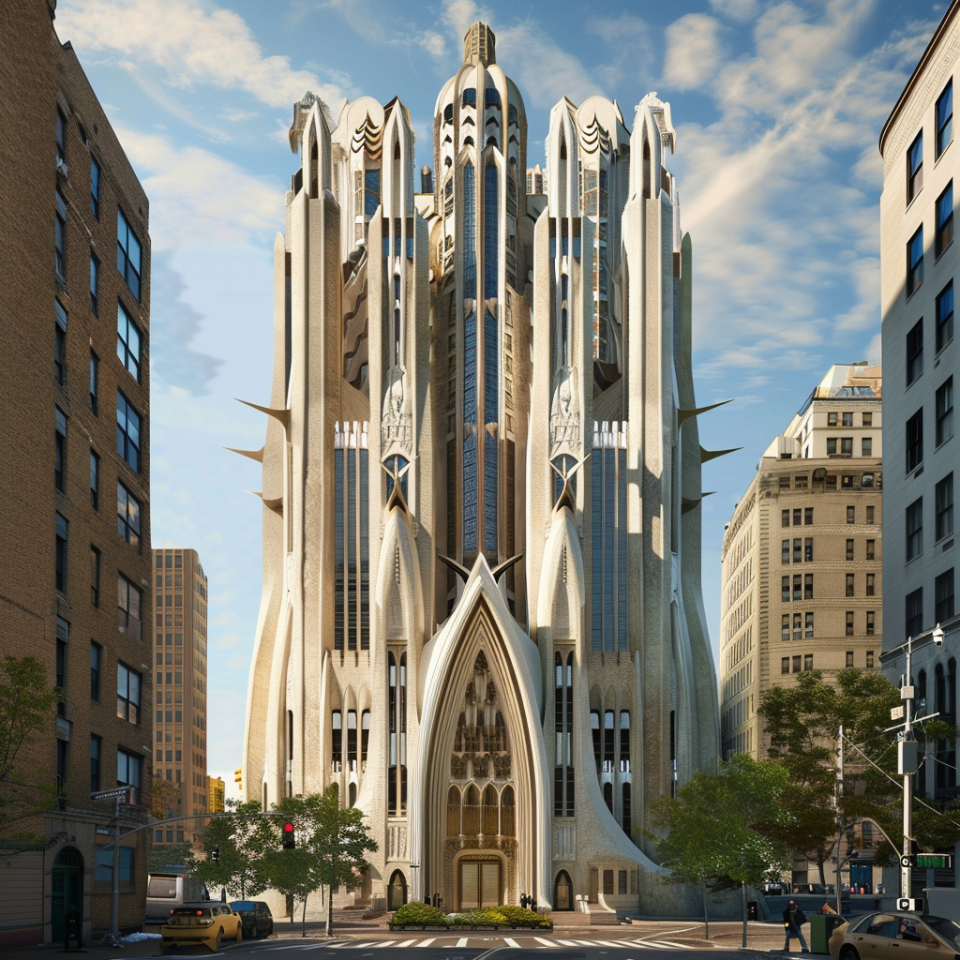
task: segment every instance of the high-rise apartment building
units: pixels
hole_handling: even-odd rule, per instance
[[[905,644],[912,637],[912,680],[916,695],[914,710],[924,701],[923,711],[955,725],[957,718],[957,660],[960,655],[960,620],[955,599],[958,561],[955,539],[954,500],[960,461],[955,431],[954,392],[960,372],[960,350],[954,336],[954,286],[960,283],[960,253],[954,243],[955,182],[960,189],[960,157],[954,144],[954,80],[960,85],[960,3],[953,0],[886,122],[879,140],[885,178],[881,202],[881,276],[882,344],[886,378],[884,400],[887,447],[886,487],[884,492],[886,547],[884,558],[886,633],[884,639],[884,670],[898,684],[905,670]],[[914,784],[918,793],[936,801],[953,800],[959,787],[955,744],[941,741],[929,745]],[[933,643],[933,632],[938,623],[946,634],[942,647]],[[954,883],[954,870],[937,881]]]
[[[207,812],[212,813],[217,813],[224,812],[225,808],[225,783],[223,779],[208,776],[207,781],[208,787]]]
[[[806,400],[785,431],[772,442],[758,463],[757,473],[737,505],[725,532],[722,554],[721,635],[720,643],[721,737],[724,758],[741,751],[762,759],[768,754],[762,721],[757,712],[762,695],[772,687],[790,684],[800,672],[817,669],[828,679],[843,668],[878,669],[882,634],[882,440],[881,371],[879,367],[835,365]]]
[[[53,28],[54,1],[3,4],[0,14],[0,402],[0,657],[34,656],[45,666],[47,684],[64,690],[54,717],[20,753],[16,772],[58,790],[57,809],[26,820],[11,820],[9,804],[0,808],[0,947],[62,939],[67,912],[81,912],[84,938],[109,928],[113,851],[100,849],[109,842],[114,800],[90,800],[91,793],[129,784],[133,803],[121,806],[125,822],[143,820],[149,806],[152,728],[151,628],[142,612],[151,600],[149,514],[149,248],[147,199],[69,43],[61,45]],[[122,841],[119,862],[119,920],[124,927],[142,923],[146,882],[145,836],[138,834]],[[2,841],[27,830],[47,839],[33,850]],[[11,800],[11,784],[0,783],[5,802]]]
[[[520,92],[496,62],[493,32],[479,22],[467,32],[463,64],[441,90],[434,119],[434,193],[414,195],[413,129],[403,104],[362,98],[344,107],[337,125],[310,95],[296,105],[289,141],[302,160],[287,196],[287,233],[276,240],[275,359],[265,448],[250,454],[263,462],[264,590],[250,686],[243,772],[246,797],[271,805],[281,797],[338,786],[343,802],[362,808],[378,845],[358,896],[385,898],[389,907],[437,895],[450,910],[518,901],[523,892],[558,909],[572,909],[578,896],[604,908],[686,914],[688,891],[662,884],[649,842],[635,828],[650,825],[650,806],[702,769],[714,770],[719,746],[715,674],[700,594],[700,448],[691,368],[691,242],[681,228],[677,185],[667,166],[676,141],[669,106],[650,93],[636,107],[632,133],[616,104],[599,97],[556,104],[546,140],[548,193],[531,204],[525,191],[527,117]]]
[[[207,742],[207,579],[194,549],[154,549],[154,777],[173,787],[156,791],[169,799],[165,816],[197,816],[195,821],[179,821],[153,830],[153,845],[190,842],[203,825],[201,817],[208,812]]]

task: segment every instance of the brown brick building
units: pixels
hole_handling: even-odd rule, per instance
[[[0,396],[0,657],[32,655],[45,664],[49,684],[64,687],[55,722],[21,754],[21,771],[59,788],[59,809],[28,821],[0,822],[0,947],[62,938],[65,913],[75,908],[82,912],[84,939],[109,927],[112,853],[97,854],[97,846],[109,842],[113,804],[90,800],[90,792],[131,784],[136,802],[124,808],[124,830],[145,821],[152,767],[151,570],[149,523],[149,249],[147,199],[69,43],[62,46],[54,31],[55,0],[11,0],[0,9]],[[142,923],[146,880],[146,832],[122,842],[119,877],[121,928]],[[46,845],[31,845],[9,839],[26,829],[46,836]]]
[[[167,549],[154,550],[155,741],[154,776],[173,786],[166,794],[169,803],[162,812],[164,816],[204,816],[208,811],[208,791],[206,726],[207,678],[207,579],[194,549]],[[193,841],[203,824],[202,819],[175,822],[153,831],[154,847]]]

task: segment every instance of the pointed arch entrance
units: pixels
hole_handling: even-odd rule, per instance
[[[512,623],[501,624],[497,615],[503,599],[490,579],[497,596],[489,598],[481,588],[468,600],[469,614],[454,617],[447,636],[443,636],[425,696],[428,709],[421,742],[426,746],[420,792],[423,799],[424,895],[440,896],[446,909],[459,910],[478,906],[518,903],[520,889],[537,889],[544,801],[542,732],[538,723],[538,692],[531,659],[522,645],[529,637],[513,635]],[[485,578],[490,577],[488,569],[479,562]]]
[[[566,911],[573,910],[574,905],[573,894],[573,889],[570,877],[566,870],[560,870],[556,877],[554,885],[554,892],[553,909],[559,911]]]
[[[394,911],[407,902],[407,885],[405,877],[401,870],[397,870],[392,874],[388,888],[388,901],[387,910]]]

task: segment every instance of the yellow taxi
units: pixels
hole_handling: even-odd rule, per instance
[[[166,922],[161,929],[161,951],[167,951],[188,946],[204,946],[213,952],[217,951],[222,940],[233,940],[238,942],[242,941],[242,919],[225,903],[208,901],[183,905],[170,910]]]

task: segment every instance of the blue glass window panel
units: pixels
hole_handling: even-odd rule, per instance
[[[549,239],[549,257],[551,261],[556,259],[556,237],[552,236]]]
[[[628,645],[627,622],[627,522],[626,511],[627,507],[626,492],[626,450],[617,450],[618,473],[616,481],[617,487],[617,627],[618,649],[626,650]]]
[[[942,227],[953,213],[953,188],[951,182],[937,201],[936,206],[936,221],[938,229]]]
[[[369,488],[369,450],[359,448],[357,452],[359,463],[359,537],[358,552],[360,560],[360,650],[369,650],[369,504],[368,500]]]
[[[936,106],[936,117],[937,127],[936,140],[938,157],[952,140],[952,80],[937,101]]]
[[[614,568],[614,554],[616,542],[616,522],[615,503],[616,487],[615,460],[616,450],[604,449],[603,454],[603,569],[604,576],[600,586],[603,590],[603,626],[604,650],[610,652],[614,649],[613,627],[614,623],[614,595],[615,591]]]
[[[464,106],[469,105],[476,106],[476,88],[466,88],[462,94],[461,105]]]
[[[486,423],[498,423],[499,393],[499,373],[498,332],[497,321],[491,313],[487,312],[484,318],[484,414]]]
[[[117,451],[135,471],[140,471],[140,417],[123,395],[118,390],[117,399]]]
[[[400,476],[399,479],[400,490],[406,502],[407,496],[407,473],[400,474],[403,469],[408,463],[407,459],[399,455],[395,455],[387,458],[385,464],[389,470],[394,471]],[[386,478],[386,484],[387,500],[392,495],[394,487],[394,482],[393,477],[388,474]]]
[[[575,259],[579,261],[581,258],[581,237],[573,237],[573,255]]]
[[[463,454],[463,524],[464,542],[463,547],[465,554],[477,550],[478,469],[477,446],[477,437],[471,433],[464,441]]]
[[[476,423],[477,419],[477,342],[476,317],[473,313],[465,318],[464,327],[464,423]]]
[[[591,559],[592,575],[591,624],[592,650],[602,650],[602,611],[600,596],[603,580],[602,551],[603,534],[602,511],[603,498],[602,493],[602,450],[593,449],[591,459]]]
[[[576,474],[570,476],[570,472],[576,464],[575,458],[568,455],[564,455],[554,459],[553,463],[561,473],[565,466],[568,476],[568,484],[573,495],[576,499]],[[563,480],[559,472],[553,472],[553,503],[556,504],[563,490]]]
[[[346,586],[345,587],[347,612],[346,633],[347,649],[357,649],[357,598],[356,594],[357,554],[355,547],[351,548],[351,543],[355,537],[345,537],[345,547],[347,570]],[[348,448],[345,452],[345,489],[346,493],[345,530],[354,533],[356,526],[357,493],[356,480],[356,450]]]
[[[476,213],[475,180],[474,168],[472,163],[468,162],[464,165],[463,176],[464,191],[463,202],[463,270],[464,274],[463,293],[465,298],[476,298]]]
[[[490,107],[501,107],[501,100],[499,92],[494,87],[487,87],[485,90],[485,106]]]
[[[488,164],[485,169],[484,184],[484,298],[495,298],[498,294],[499,203],[499,173],[495,164]]]
[[[496,553],[498,545],[497,540],[498,512],[497,508],[498,496],[498,444],[496,436],[484,433],[484,549]]]
[[[118,207],[117,236],[117,263],[118,269],[134,296],[140,300],[141,252],[140,243],[121,210]]]
[[[334,584],[334,649],[344,650],[344,502],[344,449],[334,449],[335,478],[335,555]]]
[[[379,206],[381,201],[380,194],[380,169],[366,170],[364,174],[364,211],[365,215],[370,216],[374,215]]]

